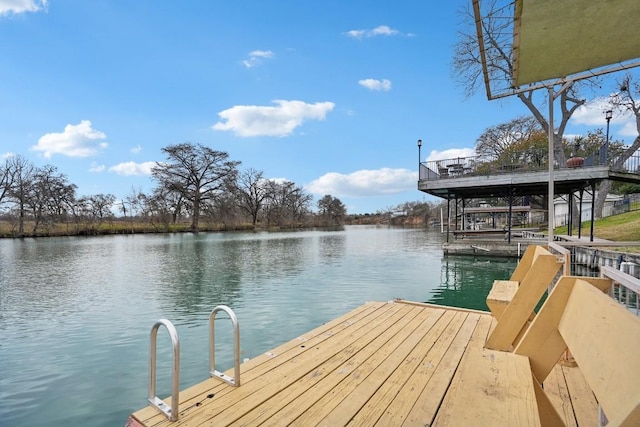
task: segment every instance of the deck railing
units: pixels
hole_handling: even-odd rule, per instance
[[[609,266],[602,266],[600,269],[600,273],[601,277],[606,277],[613,280],[613,284],[609,291],[609,295],[614,299],[625,306],[637,316],[640,316],[640,279],[630,275],[623,271],[615,269]]]
[[[609,290],[609,295],[615,300],[640,317],[640,277],[640,265],[629,261],[620,261],[617,266],[611,265],[600,265],[597,269],[586,267],[578,260],[576,260],[575,251],[564,247],[557,243],[553,242],[547,244],[550,252],[556,255],[563,264],[561,271],[563,275],[596,276],[610,278],[614,282]],[[556,281],[555,279],[547,290],[550,293]]]
[[[432,180],[468,177],[478,175],[494,175],[508,173],[542,172],[548,170],[548,161],[547,150],[532,149],[523,151],[505,153],[497,158],[492,159],[485,156],[468,156],[422,162],[419,165],[419,180]],[[620,172],[640,173],[640,153],[636,153],[625,161],[619,161],[619,156],[609,159],[609,166],[613,171]],[[602,166],[606,163],[600,153],[595,153],[585,159],[580,158],[579,167],[585,168]],[[559,169],[559,165],[555,164],[555,169]]]

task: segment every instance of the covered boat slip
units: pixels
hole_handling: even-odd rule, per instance
[[[539,425],[538,409],[527,357],[484,349],[485,343],[497,322],[489,313],[401,301],[368,303],[310,332],[241,365],[241,386],[235,388],[212,377],[180,393],[179,419],[172,423],[155,407],[149,406],[134,413],[127,426],[316,425],[454,425],[464,419],[476,420],[478,416],[494,425]],[[597,425],[597,402],[578,368],[556,365],[544,381],[544,391],[566,425]],[[502,370],[507,375],[484,375]]]

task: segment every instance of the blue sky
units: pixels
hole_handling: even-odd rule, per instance
[[[343,201],[349,213],[373,213],[407,201],[438,201],[417,191],[418,138],[423,140],[422,160],[453,157],[471,152],[477,138],[486,128],[529,113],[516,98],[488,102],[483,91],[466,100],[453,81],[451,67],[452,49],[459,26],[458,10],[471,1],[427,2],[423,0],[367,1],[236,0],[232,1],[192,0],[183,2],[138,0],[0,0],[0,156],[20,154],[39,166],[52,163],[78,187],[78,196],[109,192],[123,199],[135,189],[147,191],[156,185],[148,173],[154,162],[165,160],[160,148],[183,142],[200,143],[230,154],[230,159],[242,162],[240,169],[261,169],[266,177],[291,180],[318,199],[328,193]],[[601,101],[597,99],[576,114],[566,132],[575,134],[606,126]],[[628,119],[614,117],[611,123],[611,138],[631,141],[636,134]]]

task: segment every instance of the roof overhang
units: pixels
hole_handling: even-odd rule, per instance
[[[640,1],[636,0],[516,0],[514,16],[513,63],[513,85],[516,87],[552,79],[556,79],[618,63],[640,58],[640,32],[637,27],[640,16]]]
[[[472,1],[487,96],[489,100],[512,95],[520,92],[561,85],[587,78],[640,66],[640,33],[637,29],[637,21],[640,16],[640,0],[476,0]],[[500,29],[500,48],[511,58],[511,77],[509,81],[497,79],[490,68],[487,52],[498,47],[485,43],[484,23],[496,19],[501,22],[511,24]],[[509,39],[513,42],[501,44]]]

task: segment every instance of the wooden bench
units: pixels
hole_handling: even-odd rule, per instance
[[[564,421],[548,397],[541,385],[566,350],[570,350],[609,422],[608,426],[640,426],[640,320],[592,284],[580,277],[562,276],[513,353],[471,347],[463,359],[433,425],[550,426],[564,426]]]
[[[495,280],[485,302],[498,322],[487,342],[487,347],[496,350],[509,351],[515,347],[535,316],[534,310],[563,264],[552,254],[546,249],[540,246],[529,246],[523,255],[518,265],[511,276],[510,280]],[[612,280],[608,278],[584,277],[583,279],[604,292],[608,291],[612,285]]]
[[[496,350],[509,351],[523,333],[528,324],[534,315],[534,310],[544,294],[549,285],[554,279],[562,265],[555,256],[542,246],[532,245],[527,248],[509,281],[495,281],[487,298],[487,305],[498,322],[486,343],[487,348]]]
[[[551,404],[540,386],[567,348],[571,353],[609,421],[608,426],[640,426],[640,317],[635,316],[591,283],[578,277],[562,277],[559,281],[513,353],[529,357],[541,417],[543,425],[563,425],[559,415]]]

